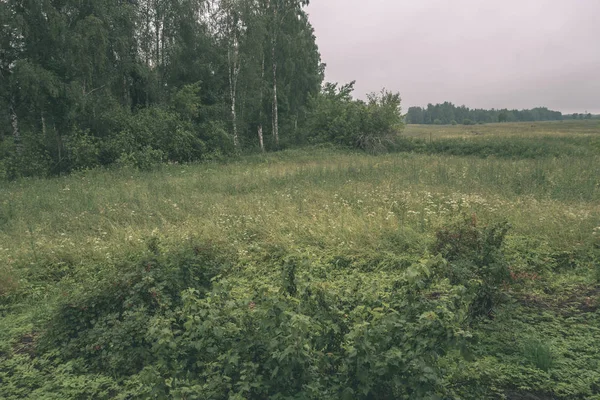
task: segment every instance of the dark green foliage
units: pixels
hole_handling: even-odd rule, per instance
[[[469,219],[463,220],[452,226],[440,229],[436,234],[436,241],[433,247],[433,252],[442,256],[449,262],[448,275],[452,283],[465,285],[474,295],[469,312],[472,317],[485,316],[493,316],[494,310],[504,298],[501,288],[502,285],[508,283],[511,279],[510,271],[504,257],[502,250],[503,243],[509,228],[508,224],[504,223],[488,227],[478,228],[476,216],[474,215]]]
[[[298,142],[310,95],[317,93],[323,78],[323,68],[312,28],[304,11],[305,2],[258,3],[247,1],[218,4],[207,14],[204,2],[184,0],[174,2],[145,0],[83,2],[74,0],[27,2],[8,0],[0,4],[0,172],[0,178],[57,175],[77,170],[117,164],[149,169],[162,162],[191,162],[208,159],[218,159],[243,149],[233,149],[234,131],[245,149],[257,147],[257,124],[264,125],[268,149],[273,147],[268,133],[274,131],[273,105],[268,101],[275,82],[278,90],[279,122],[286,131],[282,136],[286,143]],[[234,41],[239,71],[234,93],[230,74],[231,50]],[[231,21],[224,15],[231,15],[236,21],[236,37],[224,28]],[[285,18],[272,18],[275,11]]]
[[[528,361],[532,363],[535,367],[544,371],[548,371],[552,367],[553,363],[553,356],[549,346],[545,343],[540,340],[535,339],[526,341],[523,345],[523,352]]]
[[[209,250],[197,247],[175,254],[161,255],[158,241],[150,239],[148,256],[134,262],[117,266],[117,270],[72,293],[64,293],[64,299],[58,307],[39,343],[40,352],[60,351],[56,356],[63,361],[72,360],[81,371],[101,373],[109,372],[121,376],[133,375],[157,360],[152,347],[152,338],[148,336],[157,319],[172,318],[174,312],[182,303],[181,293],[184,289],[193,288],[199,293],[205,293],[211,287],[211,279],[225,267]]]
[[[231,258],[218,246],[192,246],[180,252],[165,252],[157,238],[150,238],[146,254],[108,270],[69,293],[64,292],[41,333],[37,334],[32,347],[41,377],[62,365],[69,366],[56,387],[44,385],[27,376],[7,378],[7,374],[17,373],[23,361],[15,356],[0,363],[0,376],[9,381],[8,398],[26,397],[36,392],[43,398],[51,391],[67,393],[61,385],[73,380],[82,383],[70,388],[72,396],[106,398],[116,394],[138,398],[261,399],[267,398],[352,399],[394,399],[437,398],[448,393],[445,371],[437,363],[448,354],[466,348],[470,335],[463,323],[468,312],[471,296],[462,284],[452,284],[446,277],[446,260],[425,255],[422,260],[392,269],[375,262],[387,278],[352,270],[352,259],[346,272],[339,276],[335,265],[302,255],[277,256],[272,262],[281,263],[282,286],[269,284],[270,276],[231,274]],[[477,257],[470,245],[461,245],[446,253],[449,259]],[[17,388],[20,381],[25,388]]]
[[[376,152],[385,150],[390,141],[396,137],[403,127],[401,113],[399,94],[383,91],[379,94],[370,94],[367,102],[352,99],[354,82],[340,87],[335,84],[326,84],[321,94],[311,99],[310,107],[313,111],[308,115],[307,124],[307,139],[313,143],[329,142]]]
[[[389,399],[429,398],[444,393],[443,379],[435,365],[436,359],[464,339],[458,324],[457,316],[460,312],[461,288],[453,288],[438,282],[431,264],[414,267],[395,283],[387,303],[371,297],[361,306],[347,304],[321,288],[321,284],[303,283],[296,296],[274,292],[267,286],[259,286],[241,298],[233,298],[234,282],[224,281],[217,285],[208,297],[202,298],[193,289],[184,294],[183,327],[173,328],[161,334],[162,343],[156,350],[165,357],[146,376],[148,389],[153,387],[161,396],[223,399],[230,398],[251,399],[278,398],[334,399],[343,398],[366,399],[376,398]]]
[[[536,139],[509,137],[511,138],[485,137],[476,136],[470,139],[440,139],[430,140],[415,138],[397,137],[387,146],[391,150],[402,152],[410,152],[426,154],[442,154],[458,156],[497,157],[512,159],[532,159],[554,157],[579,156],[593,154],[600,154],[600,149],[594,148],[594,142],[586,138],[574,137],[545,137],[543,143]]]

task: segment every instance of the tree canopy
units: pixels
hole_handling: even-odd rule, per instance
[[[323,77],[323,68],[312,27],[304,10],[305,1],[275,0],[139,0],[135,1],[81,0],[2,0],[0,7],[0,174],[9,177],[63,173],[75,169],[120,163],[141,166],[158,161],[193,161],[258,147],[268,150],[294,140],[310,97],[319,93]],[[272,139],[262,140],[263,125],[266,139],[273,132]],[[279,126],[286,133],[279,138]]]

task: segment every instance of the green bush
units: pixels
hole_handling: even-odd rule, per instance
[[[210,248],[193,247],[182,251],[162,254],[156,241],[152,239],[149,243],[149,253],[138,260],[120,265],[116,269],[105,272],[101,278],[87,283],[66,296],[51,318],[44,334],[40,339],[40,350],[47,353],[58,349],[63,362],[76,361],[84,370],[99,373],[109,372],[117,376],[128,376],[136,373],[156,361],[152,338],[149,334],[154,326],[164,319],[174,317],[174,313],[182,303],[181,292],[193,287],[198,294],[206,292],[211,285],[211,280],[224,266]]]
[[[100,141],[94,136],[90,135],[89,131],[84,132],[77,130],[72,135],[65,139],[65,149],[69,158],[69,170],[75,170],[97,167],[100,163]]]
[[[121,153],[115,164],[121,167],[131,167],[142,170],[149,171],[160,165],[165,159],[164,152],[159,149],[154,149],[150,146],[146,146],[128,153]]]
[[[314,143],[322,143],[329,142],[362,149],[373,152],[378,152],[386,148],[388,142],[398,134],[403,127],[399,94],[383,91],[378,94],[369,94],[367,102],[352,99],[353,83],[339,87],[334,84],[327,84],[319,95],[311,99],[310,107],[311,111],[307,118],[308,140]]]
[[[461,288],[438,281],[434,272],[437,262],[416,265],[397,281],[388,303],[383,303],[374,298],[357,306],[324,290],[319,284],[303,283],[290,278],[294,273],[294,261],[288,260],[284,269],[286,291],[274,291],[267,285],[256,287],[240,298],[234,295],[236,283],[225,280],[215,286],[208,296],[202,296],[195,290],[185,291],[181,326],[166,325],[155,330],[154,351],[163,357],[143,374],[144,384],[160,397],[180,398],[202,393],[203,398],[224,399],[304,398],[309,399],[391,399],[428,398],[445,393],[441,371],[436,368],[436,359],[465,339],[459,325]]]
[[[113,153],[117,153],[117,160],[125,154],[125,158],[144,159],[137,164],[143,164],[149,161],[168,161],[187,162],[200,160],[206,152],[206,146],[197,133],[193,124],[182,119],[177,113],[155,107],[141,110],[132,117],[123,131],[111,143]]]
[[[474,214],[471,218],[465,218],[450,226],[439,229],[436,234],[436,240],[433,246],[433,252],[440,255],[449,262],[448,276],[453,284],[461,284],[468,288],[474,297],[470,306],[470,317],[493,316],[495,307],[504,300],[504,295],[501,289],[502,285],[510,281],[511,277],[509,269],[502,250],[504,240],[509,228],[507,222],[481,228],[477,227],[477,219]]]
[[[537,339],[526,341],[523,345],[523,353],[525,358],[532,364],[537,368],[547,372],[554,364],[554,358],[551,350],[549,346],[545,343]]]
[[[9,296],[17,290],[18,286],[18,280],[16,276],[13,271],[6,266],[0,266],[0,301],[4,297]]]

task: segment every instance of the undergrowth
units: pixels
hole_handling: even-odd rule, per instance
[[[324,147],[243,158],[235,162],[164,166],[161,170],[95,170],[49,180],[24,180],[0,185],[0,399],[122,399],[145,398],[216,399],[600,399],[600,354],[598,350],[600,295],[600,218],[597,156],[589,152],[577,157],[489,158],[400,153],[375,156]]]

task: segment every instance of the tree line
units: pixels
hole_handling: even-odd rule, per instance
[[[314,105],[319,104],[324,72],[313,29],[304,10],[307,0],[0,0],[0,177],[13,178],[22,176],[59,174],[78,169],[115,164],[142,167],[165,161],[186,162],[221,157],[246,151],[267,151],[331,136],[320,134],[312,139],[307,131]],[[345,98],[334,101],[347,101],[366,109],[367,102]],[[398,96],[395,114],[400,115]]]
[[[478,109],[472,109],[465,106],[457,106],[450,102],[445,102],[442,104],[428,104],[426,108],[418,107],[410,107],[405,117],[407,123],[412,124],[466,124],[504,122],[524,122],[562,120],[564,117],[561,112],[550,110],[545,107],[540,107],[528,110],[490,109],[492,110]]]

